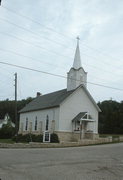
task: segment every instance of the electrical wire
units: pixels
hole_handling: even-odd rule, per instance
[[[72,57],[66,56],[53,51],[50,51],[47,49],[38,45],[33,44],[30,42],[17,37],[13,35],[7,34],[9,33],[1,32],[0,33],[2,34],[16,39],[30,45],[35,47],[38,48],[42,49],[50,53],[52,53],[58,56],[60,56],[64,57],[68,59],[68,58],[71,59],[72,59]],[[113,75],[112,72],[106,71],[108,70],[103,70],[104,72],[109,73]],[[92,56],[86,55],[89,57],[90,57]],[[101,69],[102,70],[99,66],[98,69]],[[90,66],[92,65],[87,65]],[[92,58],[93,58],[94,57],[92,57]],[[84,63],[83,62],[83,64],[84,64]],[[97,68],[97,67],[96,66],[96,68]]]
[[[68,38],[68,36],[67,36],[62,33],[58,32],[51,28],[46,26],[43,25],[45,24],[42,24],[39,22],[29,17],[22,14],[18,13],[15,11],[2,5],[1,7],[7,10],[8,11],[13,13],[28,20],[34,23],[44,27],[49,30],[56,33],[57,34],[58,34],[64,37]],[[74,38],[69,37],[70,38],[71,38],[72,41],[73,39]]]
[[[14,38],[23,42],[27,44],[31,44],[30,45],[44,50],[54,54],[58,56],[59,56],[59,55],[63,57],[68,58],[68,56],[63,55],[53,51],[50,51],[47,49],[38,45],[33,44],[30,42],[26,40],[24,40],[20,38],[18,38],[18,37],[4,32],[0,32],[1,34]],[[72,58],[72,57],[71,56],[71,58]]]
[[[55,67],[59,67],[63,69],[64,68],[65,68],[65,66],[63,67],[57,66],[59,65],[49,63],[38,59],[36,58],[31,57],[26,55],[24,55],[20,53],[14,52],[16,51],[7,50],[0,48],[0,52],[1,51],[9,53],[22,57],[29,59],[33,60],[31,61],[36,61],[40,63],[47,64],[45,65],[50,65]]]
[[[59,66],[54,64],[43,62],[45,61],[41,61],[35,58],[25,55],[19,53],[9,50],[1,49],[0,47],[0,51],[6,52],[9,53],[16,55],[20,57],[23,57],[31,60],[35,62],[35,61],[49,65],[59,68],[64,69],[62,68],[66,68],[65,64],[64,66]],[[95,66],[89,64],[89,65],[85,63],[83,63],[83,64],[92,68],[96,70],[100,70],[99,71],[103,69],[98,68]],[[91,76],[97,79],[105,81],[106,80],[98,77],[96,77],[92,75]],[[107,72],[106,70],[106,73],[110,73],[111,72]],[[105,70],[103,71],[105,72]]]
[[[0,62],[0,63],[5,65],[12,66],[14,67],[23,69],[36,72],[45,74],[50,75],[61,78],[67,79],[67,77],[62,75],[51,73],[39,70],[27,67],[18,65],[5,62]],[[102,87],[116,90],[123,91],[123,89],[113,87],[100,84],[91,82],[87,82],[83,81],[85,83],[94,85]],[[79,80],[75,80],[77,79],[69,78],[72,80],[81,81]]]
[[[26,19],[41,26],[42,26],[47,29],[60,35],[65,37],[66,38],[67,38],[73,41],[74,39],[74,38],[64,34],[60,32],[58,32],[53,29],[46,26],[43,25],[45,24],[42,24],[39,22],[31,18],[17,12],[13,10],[2,5],[1,7],[12,13],[16,14],[16,15]],[[115,60],[117,59],[107,53],[105,53],[100,50],[89,46],[85,44],[82,44],[89,48],[98,52],[99,53],[104,54],[102,55],[109,56],[111,58],[115,59]],[[81,39],[80,42],[82,42]]]
[[[73,49],[64,45],[66,44],[64,44],[60,43],[56,41],[50,39],[46,37],[42,37],[39,33],[35,33],[35,32],[28,29],[19,25],[9,21],[6,19],[0,17],[0,21],[1,20],[14,26],[18,28],[28,32],[38,37],[38,38],[41,37],[41,38],[49,41],[56,44],[66,47],[70,49]]]
[[[40,37],[49,41],[55,43],[59,45],[61,45],[65,47],[67,46],[65,46],[65,45],[55,41],[51,40],[47,38],[45,38],[39,35],[34,32],[27,29],[21,26],[7,20],[8,19],[0,18],[0,20],[1,20],[15,26],[21,29],[31,33],[39,38]],[[97,59],[98,61],[98,58],[96,57],[94,57],[84,53],[81,54],[85,55],[90,58]],[[101,60],[101,63],[103,63],[107,65],[111,66],[111,64],[106,62],[102,62]],[[15,37],[12,36],[14,35],[6,34],[7,36],[11,36],[12,37],[18,39],[16,38],[18,37],[13,36]],[[121,68],[121,66],[117,66],[117,65],[114,67],[112,68],[116,68],[116,66],[119,68]],[[74,48],[72,48],[68,47],[66,48],[72,49]],[[23,40],[19,38],[18,40],[22,40],[21,41]],[[56,52],[51,52],[54,53],[56,54]],[[47,49],[44,50],[49,51]],[[70,57],[66,56],[64,57],[68,57],[68,58]],[[108,72],[106,70],[103,71]],[[90,48],[93,49],[95,48]],[[23,41],[25,41],[24,39]],[[42,46],[41,48],[43,48]],[[111,71],[110,73],[112,73]],[[27,44],[27,41],[26,42]],[[58,53],[57,54],[58,56]]]

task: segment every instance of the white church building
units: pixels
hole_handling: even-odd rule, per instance
[[[46,131],[52,133],[56,133],[58,136],[60,141],[77,141],[81,139],[85,139],[89,138],[91,139],[98,138],[98,113],[101,111],[87,89],[87,74],[83,68],[81,64],[80,52],[79,47],[79,40],[78,40],[74,59],[73,66],[67,74],[67,88],[47,94],[43,95],[37,92],[37,97],[33,101],[28,104],[22,109],[20,111],[19,133],[25,134],[27,133],[42,134]]]

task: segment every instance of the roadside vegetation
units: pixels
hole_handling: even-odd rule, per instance
[[[42,143],[43,141],[43,135],[41,134],[37,135],[31,134],[24,134],[26,135],[19,134],[17,137],[15,136],[11,139],[16,142],[16,141],[19,142],[28,142],[26,143],[33,142],[38,142]],[[51,135],[50,142],[53,143],[59,143],[59,140],[57,134],[53,133]]]
[[[99,134],[115,134],[113,135],[123,134],[123,101],[119,102],[114,101],[110,100],[108,101],[99,102],[98,105],[100,108],[102,112],[99,115]]]
[[[0,139],[0,143],[6,143],[11,144],[16,143],[11,139]]]
[[[2,128],[0,130],[0,143],[13,143],[18,142],[22,143],[37,142],[43,142],[43,136],[41,133],[40,135],[28,134],[23,135],[21,134],[16,135],[16,132],[15,127],[14,129],[8,121],[8,124],[2,126]],[[59,143],[59,140],[57,134],[53,133],[51,135],[51,141],[49,142],[54,143]]]
[[[119,102],[114,101],[110,100],[106,100],[108,101],[98,102],[98,106],[99,106],[102,112],[99,113],[99,126],[98,130],[99,130],[100,137],[103,137],[112,136],[114,139],[119,137],[119,135],[123,135],[123,101]],[[3,126],[0,130],[0,143],[5,142],[10,142],[12,143],[16,141],[16,140],[19,142],[32,142],[30,141],[37,142],[41,142],[43,141],[43,137],[42,135],[38,135],[38,136],[30,134],[26,135],[18,135],[17,139],[15,136],[15,128],[12,127],[11,128],[9,124],[5,125],[3,125]],[[7,112],[9,115],[11,120],[15,123],[15,109],[14,111],[15,106],[15,102],[8,99],[1,101],[0,102],[0,120]],[[35,98],[33,98],[29,97],[29,98],[21,100],[17,102],[17,107],[18,111],[24,107],[27,104]],[[53,134],[51,136],[51,142],[59,142],[57,135]],[[18,123],[19,121],[19,114],[18,116]]]

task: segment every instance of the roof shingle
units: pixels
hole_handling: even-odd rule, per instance
[[[67,89],[65,89],[58,91],[54,92],[44,95],[36,97],[35,99],[28,104],[22,109],[18,112],[21,113],[22,113],[26,112],[39,110],[44,109],[55,107],[59,106],[63,100],[65,100],[71,93],[72,95],[72,91],[73,92],[76,90],[67,91]]]

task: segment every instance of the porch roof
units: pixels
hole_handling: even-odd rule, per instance
[[[75,116],[72,120],[72,122],[77,122],[84,121],[93,122],[94,121],[91,116],[88,112],[80,112],[79,114]]]

